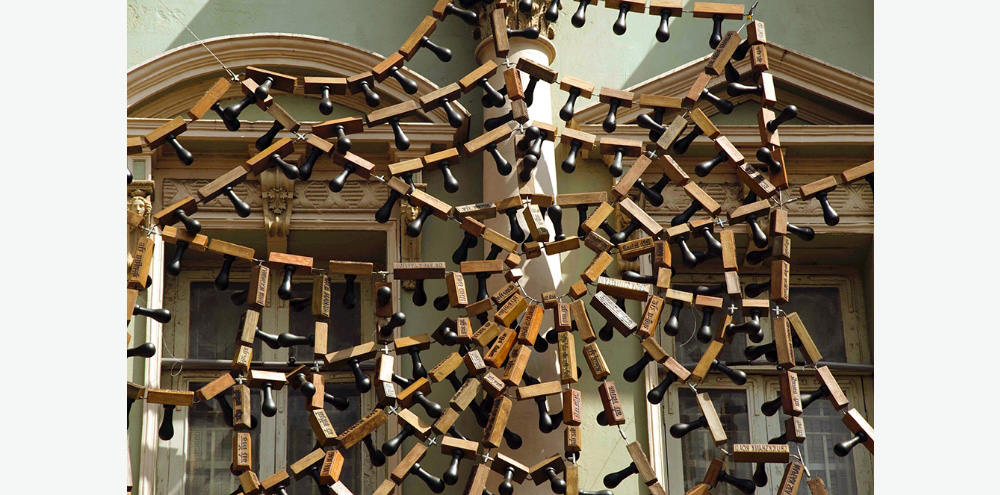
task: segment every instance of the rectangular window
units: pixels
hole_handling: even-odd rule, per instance
[[[719,414],[719,418],[726,432],[730,445],[736,443],[750,443],[750,427],[749,423],[746,390],[706,390]],[[684,486],[690,487],[701,482],[713,458],[720,457],[721,453],[716,446],[709,431],[704,428],[699,428],[680,438],[684,472]],[[686,387],[678,388],[679,421],[683,423],[693,422],[702,416],[693,391]],[[735,463],[728,457],[726,465],[726,472],[737,477],[749,479],[752,475],[752,466],[746,463]],[[726,484],[719,484],[711,493],[719,495],[740,495],[738,491]]]
[[[227,415],[217,398],[210,401],[197,403],[187,411],[188,431],[188,455],[186,459],[185,482],[185,493],[212,495],[227,495],[231,493],[234,485],[234,478],[231,472],[233,428],[227,422],[232,423],[231,413]],[[250,429],[253,466],[257,469],[261,451],[260,433],[261,427]],[[256,389],[251,389],[251,411],[256,411],[253,416],[259,416],[261,400],[261,392]],[[204,386],[207,382],[191,381],[188,389],[194,391]],[[219,395],[231,405],[232,392]]]

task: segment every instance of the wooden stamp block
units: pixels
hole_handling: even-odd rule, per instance
[[[724,270],[728,272],[732,272],[738,269],[738,261],[736,256],[735,233],[732,229],[725,229],[720,232],[720,242],[722,246],[722,257]]]
[[[745,163],[745,158],[731,142],[724,136],[719,136],[714,143],[716,151],[724,153],[727,159],[727,163],[736,166]]]
[[[521,80],[520,73],[517,68],[507,68],[503,73],[505,86],[507,90],[507,96],[512,101],[522,100],[525,96]]]
[[[265,493],[269,493],[274,488],[280,486],[287,486],[290,476],[287,470],[280,470],[269,476],[263,480],[261,480],[261,486]],[[340,493],[335,491],[335,495],[343,495]]]
[[[574,300],[582,298],[583,296],[587,294],[587,289],[586,284],[581,280],[579,280],[570,286],[569,294]]]
[[[788,234],[787,227],[787,210],[774,209],[776,210],[771,210],[769,217],[769,235],[772,237],[784,236]]]
[[[590,98],[593,96],[593,92],[595,88],[594,84],[563,74],[560,80],[560,88],[562,91],[569,92],[571,88],[574,88],[580,92],[580,96],[584,98]]]
[[[520,287],[517,282],[509,282],[495,292],[491,296],[494,303],[501,305],[507,301],[512,296],[519,293]]]
[[[692,108],[694,105],[701,97],[702,92],[704,91],[708,84],[714,76],[706,73],[703,73],[698,75],[698,76],[686,95],[684,97],[682,103],[685,108]],[[660,146],[659,141],[656,145]]]
[[[644,452],[638,441],[630,443],[626,446],[627,450],[635,465],[639,475],[648,486],[658,482],[656,474],[649,462],[648,458]]]
[[[517,341],[522,344],[533,345],[537,337],[542,321],[544,314],[543,308],[537,304],[533,303],[527,306],[524,317],[521,321]]]
[[[498,8],[491,13],[491,23],[493,35],[493,39],[495,52],[498,57],[507,57],[510,49],[509,40],[507,34],[507,24],[505,12],[503,8]]]
[[[731,225],[743,221],[749,216],[753,215],[758,216],[762,216],[767,213],[770,207],[769,201],[765,199],[748,204],[742,205],[731,212],[727,213],[728,220]]]
[[[392,495],[397,485],[392,479],[387,478],[382,481],[371,495]]]
[[[747,25],[747,40],[751,45],[766,44],[766,36],[764,23],[755,19]]]
[[[308,95],[320,95],[325,87],[331,95],[344,95],[347,91],[347,80],[343,77],[314,77],[308,76],[303,78],[304,84],[304,93]],[[315,125],[313,129],[313,134],[315,134]]]
[[[575,340],[570,332],[560,332],[558,336],[558,352],[560,379],[563,384],[575,383],[578,381],[575,346]]]
[[[482,357],[478,350],[471,350],[465,355],[464,360],[469,372],[470,376],[477,376],[486,371],[486,365],[482,358]],[[486,324],[495,326],[496,325],[490,322]],[[499,331],[498,327],[496,331]]]
[[[426,454],[428,447],[421,443],[416,443],[390,473],[390,479],[398,484],[402,482],[409,473],[414,464],[418,463]]]
[[[212,86],[187,113],[192,121],[200,119],[212,106],[220,100],[223,95],[227,92],[231,85],[230,81],[224,78],[219,78]]]
[[[736,174],[740,181],[752,190],[759,198],[768,198],[774,195],[776,191],[775,186],[762,176],[756,168],[748,163],[743,163],[736,166]]]
[[[292,477],[297,480],[308,474],[308,469],[314,465],[322,461],[325,457],[325,452],[322,448],[318,448],[289,465],[288,470]]]
[[[301,125],[301,124],[292,117],[289,113],[276,103],[274,103],[267,109],[267,113],[274,117],[275,121],[282,125],[283,129],[293,133],[297,133]]]
[[[734,444],[732,453],[734,462],[782,463],[789,462],[790,452],[788,444]]]
[[[180,221],[180,217],[177,217],[176,212],[180,211],[185,214],[190,215],[197,212],[197,204],[194,196],[187,196],[181,200],[159,211],[152,216],[152,221],[161,228],[172,225]]]
[[[323,359],[331,368],[342,369],[346,369],[350,360],[355,359],[359,361],[366,361],[374,358],[379,351],[378,343],[374,342],[370,342],[344,349],[327,354]]]
[[[659,289],[669,289],[670,285],[671,277],[671,268],[667,267],[661,267],[657,269],[655,286]]]
[[[344,457],[339,451],[335,450],[327,451],[319,472],[320,481],[327,484],[332,484],[339,481],[344,462]]]
[[[563,390],[563,384],[559,381],[549,381],[531,385],[520,387],[516,390],[518,400],[525,400],[543,396],[555,395],[561,393]]]
[[[567,452],[580,452],[582,449],[582,430],[580,426],[566,426],[564,433],[564,450]],[[573,467],[577,467],[574,464]]]
[[[841,173],[841,181],[846,184],[854,182],[862,178],[874,173],[874,161],[870,161],[863,164],[850,168]]]
[[[611,373],[604,359],[596,342],[587,343],[583,348],[583,354],[591,371],[595,381],[601,381],[608,377]]]
[[[695,108],[691,110],[689,115],[691,119],[701,130],[705,136],[713,140],[719,138],[721,134],[719,130],[704,113],[701,109]]]
[[[794,365],[794,352],[789,324],[785,316],[777,316],[773,322],[773,336],[778,357],[778,366],[784,369],[791,369]]]
[[[133,256],[132,264],[129,268],[128,282],[127,284],[130,289],[141,290],[145,288],[152,262],[152,256],[155,244],[152,238],[146,237],[140,237],[137,242]],[[134,304],[128,304],[130,312]]]
[[[412,203],[417,206],[426,207],[430,209],[433,215],[443,220],[449,219],[451,210],[451,206],[444,202],[416,188],[411,194],[409,198]]]
[[[613,257],[607,253],[602,251],[596,256],[592,260],[581,274],[581,279],[592,284],[601,278],[601,274],[606,270],[613,260]]]
[[[496,459],[492,462],[491,467],[493,471],[501,474],[512,473],[512,481],[519,484],[526,480],[528,473],[528,467],[499,452]]]
[[[251,419],[250,410],[251,404],[249,387],[243,384],[238,384],[233,387],[233,397],[232,404],[234,429],[239,430],[247,430],[251,428]]]
[[[759,80],[759,85],[763,87],[763,93],[761,96],[761,101],[763,107],[770,108],[774,108],[777,100],[773,82],[773,77],[771,73],[767,72],[761,72]]]
[[[517,331],[504,327],[491,347],[487,351],[484,357],[484,362],[488,365],[495,368],[501,367],[506,360],[509,353],[516,342]]]
[[[821,478],[814,477],[807,480],[807,484],[810,490],[811,495],[829,495],[824,482]]]
[[[656,142],[657,148],[663,153],[657,163],[671,179],[675,184],[682,185],[688,180],[688,177],[666,153],[670,151],[671,147],[683,132],[687,124],[687,120],[681,116],[677,116],[671,122],[664,132]]]
[[[247,170],[241,166],[237,166],[226,173],[218,177],[206,185],[197,190],[195,195],[202,204],[206,203],[214,199],[223,193],[226,187],[233,187],[245,181],[248,174]]]
[[[290,138],[281,138],[246,161],[243,166],[245,170],[252,174],[257,175],[273,166],[270,159],[272,155],[276,154],[281,157],[285,157],[294,152],[293,140]]]
[[[802,414],[802,404],[800,394],[798,374],[792,371],[786,370],[783,374],[779,375],[779,386],[783,412],[788,415],[794,416],[798,416]]]
[[[451,408],[457,411],[464,411],[475,398],[478,394],[481,386],[479,381],[474,379],[466,379],[452,397],[449,403]]]
[[[315,435],[321,446],[329,446],[333,444],[337,436],[337,434],[325,412],[322,408],[310,411],[309,421]]]
[[[546,473],[551,473],[558,474],[564,472],[565,463],[560,454],[555,454],[541,461],[530,468],[529,473],[533,482],[538,486],[549,481],[548,477]]]
[[[319,319],[325,319],[329,318],[331,309],[331,295],[329,279],[326,275],[318,275],[313,278],[312,307],[312,315]]]
[[[771,300],[783,304],[789,302],[790,266],[789,261],[779,260],[773,260],[771,263],[771,283],[770,294]]]
[[[472,342],[472,335],[471,320],[467,317],[460,317],[455,320],[454,328],[457,335],[459,343],[463,343],[467,344]]]
[[[186,131],[186,122],[183,117],[177,117],[148,134],[144,138],[150,150],[155,149],[164,143],[169,135],[177,136]]]
[[[251,471],[246,471],[237,476],[244,495],[254,495],[261,493],[262,487],[255,472]]]
[[[432,383],[436,383],[441,381],[463,364],[463,358],[458,352],[452,352],[431,369],[428,373],[428,377]],[[391,373],[391,368],[390,366],[389,372]],[[391,374],[389,378],[391,381]]]
[[[581,298],[569,304],[570,308],[571,316],[574,322],[582,340],[587,343],[593,342],[597,338],[588,315],[584,301]]]
[[[612,88],[606,87],[602,87],[599,91],[599,101],[602,103],[609,103],[613,100],[617,100],[620,102],[620,106],[624,108],[631,108],[635,97],[633,93]]]
[[[499,448],[503,437],[503,432],[506,426],[513,403],[507,396],[500,396],[495,399],[493,407],[490,413],[484,433],[482,444],[489,448]]]
[[[713,362],[718,356],[720,354],[724,344],[716,339],[710,342],[708,347],[697,364],[691,375],[695,378],[696,384],[700,384],[704,379],[706,377]]]
[[[457,451],[462,453],[464,458],[469,459],[475,458],[479,449],[479,443],[474,441],[448,436],[444,436],[441,440],[441,449],[443,454],[451,454]]]
[[[728,19],[739,20],[743,19],[743,13],[744,5],[740,4],[708,3],[709,2],[694,2],[692,10],[694,18],[711,18],[715,15],[722,15],[724,19]]]
[[[651,163],[650,158],[644,155],[640,155],[629,169],[619,180],[617,184],[613,187],[612,192],[615,198],[619,200],[627,196],[629,191],[635,183],[642,175]]]
[[[476,261],[464,261],[460,263],[460,271],[464,274],[476,274],[483,273],[492,274],[501,273],[503,270],[503,262],[500,260],[480,260]]]
[[[324,321],[316,321],[314,325],[314,359],[321,360],[328,352],[328,333],[329,335],[328,323]]]
[[[442,279],[445,278],[445,262],[412,262],[410,263],[393,263],[393,277],[398,280]]]
[[[487,372],[480,377],[480,382],[484,391],[493,398],[497,397],[503,394],[506,390],[507,385],[498,377],[491,372]]]
[[[416,100],[406,100],[404,102],[376,110],[370,113],[365,117],[366,121],[366,126],[370,128],[387,123],[393,118],[401,119],[408,116],[417,114],[421,108]]]
[[[698,202],[711,216],[717,216],[721,211],[721,206],[694,182],[687,182],[683,187],[684,190],[691,199]]]
[[[388,421],[388,415],[381,409],[376,409],[362,418],[356,423],[342,432],[338,436],[334,445],[337,449],[348,449],[360,442],[365,437],[378,429]]]
[[[649,94],[640,94],[637,100],[637,103],[640,108],[667,109],[679,109],[683,108],[681,98]]]
[[[346,167],[348,164],[353,165],[354,169],[353,173],[365,179],[370,179],[372,173],[375,168],[375,165],[369,161],[349,151],[344,154],[336,153],[333,154],[333,159],[334,163],[342,167]]]
[[[829,392],[828,398],[835,409],[840,410],[848,406],[849,402],[846,396],[832,374],[828,366],[823,366],[816,369],[816,375],[820,382]]]
[[[793,461],[787,465],[784,474],[778,487],[777,493],[794,495],[798,493],[799,486],[803,478],[804,470],[804,466],[800,463],[796,461]]]
[[[127,137],[127,155],[140,154],[142,150],[145,140],[146,139],[142,136]]]
[[[504,250],[509,252],[513,252],[517,250],[518,243],[503,235],[490,228],[487,228],[483,235],[483,239],[492,244],[499,246]]]
[[[408,61],[412,58],[420,47],[420,42],[422,37],[428,37],[436,30],[436,19],[431,16],[426,16],[405,41],[398,51]]]
[[[403,67],[404,61],[402,55],[397,52],[384,58],[383,60],[373,67],[371,71],[375,81],[381,82],[388,78],[391,74],[390,70],[394,68],[399,69]]]
[[[867,439],[863,442],[866,448],[873,454],[874,452],[873,429],[870,425],[860,414],[855,408],[850,408],[845,414],[842,419],[843,423],[849,428],[852,433],[864,432],[867,437]]]
[[[733,333],[727,333],[728,328],[733,322],[733,316],[728,313],[724,313],[720,315],[716,328],[715,334],[713,339],[722,342],[725,344],[731,344],[733,340]]]
[[[797,313],[795,312],[787,314],[787,319],[796,335],[801,343],[800,348],[803,356],[807,363],[812,364],[818,363],[822,358],[821,354]]]
[[[527,307],[527,300],[519,294],[514,294],[506,303],[498,309],[494,316],[494,321],[508,327],[514,322]]]
[[[234,355],[232,366],[232,368],[236,369],[245,373],[249,371],[250,364],[252,357],[252,347],[244,345],[240,345],[237,349]]]
[[[628,197],[619,202],[619,206],[624,214],[629,217],[638,222],[641,229],[648,235],[652,237],[658,237],[663,229],[660,225],[656,222]]]
[[[240,89],[244,95],[248,95],[255,94],[258,87],[258,83],[252,79],[246,78],[241,82]],[[270,93],[264,101],[257,99],[255,101],[256,106],[265,112],[274,102],[274,98]]]
[[[590,304],[608,321],[612,323],[613,327],[625,336],[632,334],[636,329],[638,325],[628,316],[626,312],[619,308],[613,299],[599,290],[593,297]]]
[[[450,307],[454,308],[463,307],[467,305],[469,301],[466,292],[464,277],[462,273],[453,272],[446,274],[446,283]]]
[[[432,430],[439,435],[445,435],[457,420],[459,417],[459,412],[453,409],[445,409],[442,414],[432,426]],[[477,383],[479,382],[475,380],[468,380]]]
[[[767,53],[767,49],[765,45],[753,45],[750,50],[750,55],[751,67],[754,72],[764,72],[769,70],[769,67]]]
[[[296,77],[280,73],[251,66],[248,66],[245,71],[245,76],[258,84],[263,84],[267,78],[272,79],[271,89],[287,93],[293,93],[297,82]]]
[[[425,377],[414,380],[412,383],[399,393],[397,397],[401,405],[405,408],[409,408],[413,406],[416,396],[418,392],[424,395],[431,393],[430,381]]]
[[[785,439],[790,442],[801,443],[805,441],[806,437],[804,422],[803,418],[799,417],[790,417],[785,420]]]
[[[313,258],[309,257],[287,254],[288,253],[271,252],[269,254],[267,264],[272,270],[286,268],[290,266],[300,269],[305,269],[302,271],[310,271],[313,267]]]
[[[583,205],[592,206],[598,205],[602,203],[607,202],[608,196],[607,192],[603,191],[598,192],[559,194],[556,198],[556,203],[562,207],[577,206]],[[578,134],[587,134],[567,128],[562,130],[564,139],[569,132],[571,136]],[[587,136],[593,136],[588,133]]]
[[[706,417],[707,427],[716,445],[724,445],[727,441],[727,437],[717,413],[707,393],[700,393],[695,396],[702,414]]]
[[[251,269],[249,288],[248,301],[250,308],[259,309],[268,305],[269,301],[267,299],[268,290],[270,279],[270,269],[264,265],[253,265]]]
[[[545,65],[540,64],[528,58],[520,58],[516,65],[516,69],[527,74],[532,77],[546,82],[552,84],[556,82],[558,77],[558,73]]]
[[[790,260],[791,240],[788,236],[783,236],[774,239],[771,248],[771,258],[786,261]]]
[[[587,233],[589,233],[599,228],[600,226],[615,209],[610,204],[603,202],[598,206],[594,212],[581,226],[582,230]]]
[[[563,410],[563,421],[566,425],[575,426],[579,426],[582,422],[582,394],[579,390],[570,388],[562,392]]]
[[[352,134],[364,132],[364,120],[360,117],[346,117],[327,121],[313,125],[311,129],[312,134],[318,137],[325,139],[337,137],[338,133],[338,127],[345,134]],[[346,93],[346,78],[344,81],[344,89],[340,94]]]
[[[555,330],[560,332],[565,331],[570,331],[572,326],[572,321],[569,303],[558,302],[555,308]]]
[[[598,278],[597,283],[599,290],[611,296],[624,298],[638,301],[645,302],[649,295],[650,291],[650,285],[641,283],[633,282],[602,276]]]
[[[510,352],[504,371],[502,379],[506,386],[515,387],[520,383],[531,355],[531,347],[521,344],[517,344]]]
[[[195,392],[160,389],[147,389],[145,400],[151,404],[159,404],[181,406],[190,406],[194,404]]]
[[[454,210],[456,217],[462,221],[462,229],[477,237],[481,237],[485,233],[486,227],[480,220],[492,218],[496,218],[496,208],[494,203],[479,203],[476,204],[456,206]]]
[[[464,495],[482,495],[485,488],[490,469],[486,464],[477,464],[473,469],[469,476],[464,493]]]
[[[480,314],[484,313],[493,308],[493,304],[491,300],[487,298],[470,304],[466,306],[465,310],[469,316],[476,316]]]
[[[648,301],[638,328],[636,332],[640,339],[645,339],[651,336],[655,333],[658,322],[664,306],[664,299],[655,295],[650,297]]]
[[[490,131],[486,132],[475,138],[461,145],[462,150],[464,155],[469,156],[477,154],[483,150],[487,145],[505,140],[512,134],[513,129],[506,125],[502,125]]]
[[[498,68],[497,64],[491,60],[489,60],[459,80],[458,83],[464,93],[467,93],[476,88],[480,80],[484,78],[488,78],[494,75]]]
[[[620,425],[626,422],[625,416],[616,387],[613,381],[608,380],[601,383],[598,388],[599,393],[604,409],[607,420],[609,425]]]
[[[548,242],[544,244],[544,248],[547,255],[552,255],[573,250],[578,249],[580,244],[579,237],[575,236],[571,236],[560,241]]]
[[[408,425],[414,431],[413,435],[420,440],[425,440],[430,432],[430,426],[423,421],[414,413],[408,409],[402,409],[397,414],[397,420],[400,426]]]
[[[654,268],[660,268],[665,267],[669,268],[672,264],[672,257],[669,245],[666,240],[657,240],[659,241],[654,241],[653,250],[652,264]]]
[[[227,373],[223,373],[223,374],[211,382],[202,387],[195,392],[195,396],[199,402],[204,402],[210,400],[220,393],[221,393],[230,388],[236,383],[231,374]]]
[[[723,36],[721,41],[716,47],[714,51],[708,60],[705,69],[706,73],[717,76],[723,74],[725,65],[729,62],[737,48],[743,40],[736,31],[730,30]]]
[[[546,228],[545,221],[538,206],[534,204],[531,204],[522,211],[522,215],[531,234],[532,238],[535,242],[543,242],[548,241],[550,237],[548,229]]]
[[[622,258],[629,260],[637,258],[639,256],[651,253],[654,251],[654,238],[650,237],[642,237],[620,243],[618,247]]]

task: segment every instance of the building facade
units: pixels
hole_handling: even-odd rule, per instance
[[[215,57],[238,74],[250,64],[298,76],[349,76],[372,67],[397,48],[435,3],[389,0],[366,2],[192,0],[171,2],[129,0],[128,134],[145,135],[192,106],[216,78],[228,76]],[[780,127],[791,189],[873,159],[873,12],[869,2],[762,0],[754,15],[768,27],[767,53],[781,109],[794,103],[799,116]],[[394,207],[387,223],[376,222],[373,215],[389,198],[385,185],[353,176],[336,194],[327,185],[341,170],[322,159],[308,181],[290,181],[274,171],[244,181],[234,192],[251,207],[251,215],[241,219],[224,196],[201,207],[196,215],[206,235],[257,249],[312,256],[320,266],[332,259],[367,261],[383,272],[403,261],[450,261],[463,236],[459,228],[432,222],[416,240],[403,233],[419,210],[404,202]],[[816,230],[811,242],[792,237],[792,298],[784,310],[801,314],[851,403],[874,426],[873,355],[873,190],[868,182],[860,181],[829,193],[841,223],[828,227],[815,200],[789,203],[789,222]],[[601,4],[588,7],[586,24],[578,29],[568,22],[578,3],[566,1],[556,23],[543,20],[548,1],[511,21],[517,27],[539,26],[539,40],[512,39],[511,62],[523,57],[601,86],[663,96],[682,96],[708,56],[711,21],[686,16],[671,19],[669,42],[654,39],[659,16],[629,14],[627,32],[619,37],[610,31],[618,12]],[[157,239],[151,285],[138,296],[142,306],[170,308],[174,315],[167,325],[137,316],[130,327],[131,343],[155,342],[158,354],[146,360],[130,359],[128,380],[154,388],[194,390],[228,367],[235,347],[228,329],[238,328],[240,313],[229,297],[247,286],[250,264],[236,262],[227,291],[213,288],[221,261],[204,253],[187,252],[179,276],[164,273],[176,248]],[[229,494],[237,487],[230,471],[230,436],[224,406],[216,400],[173,411],[171,440],[160,440],[164,408],[138,401],[129,411],[129,441],[135,494]],[[652,364],[632,383],[620,375],[644,353],[637,341],[617,336],[601,348],[615,375],[628,421],[621,431],[644,445],[667,494],[680,494],[699,481],[712,457],[711,439],[700,431],[676,440],[667,431],[672,424],[695,420],[698,411],[691,390],[673,385],[658,405],[646,399],[664,376]],[[189,125],[181,140],[197,159],[191,167],[180,164],[168,147],[129,156],[129,209],[146,216],[186,196],[257,153],[253,143],[272,126],[273,117],[251,106],[241,116],[241,128],[233,133],[211,115]],[[386,174],[388,165],[449,148],[483,133],[483,120],[504,114],[509,108],[483,108],[480,90],[463,95],[455,109],[466,117],[464,126],[454,130],[441,108],[406,118],[400,125],[412,144],[399,152],[386,125],[351,136],[354,151],[376,165],[375,174]],[[741,334],[721,358],[749,378],[738,387],[721,374],[711,374],[703,387],[722,408],[722,421],[734,443],[765,443],[784,431],[778,415],[762,415],[760,405],[778,396],[777,371],[763,358],[747,359]],[[410,95],[392,78],[375,86],[383,106],[416,99],[463,77],[486,60],[495,60],[488,20],[471,26],[451,16],[440,24],[432,39],[453,51],[448,64],[422,50],[401,71],[418,89]],[[850,437],[826,399],[806,409],[807,439],[801,452],[813,476],[823,477],[831,493],[873,493],[873,457],[861,448],[844,458],[833,455],[832,445]],[[272,417],[259,416],[252,434],[255,469],[266,476],[314,448],[298,392],[287,386],[273,394],[279,411]],[[440,173],[417,173],[417,186],[453,205],[494,201],[517,192],[516,180],[497,176],[494,160],[485,153],[452,167],[460,190],[448,194]],[[570,146],[545,141],[533,188],[548,195],[611,189],[615,181],[606,171],[611,158],[594,151],[582,153],[572,175],[559,170]],[[626,442],[618,432],[590,421],[602,407],[595,387],[583,387],[586,452],[581,459],[581,489],[603,490],[602,476],[627,466]],[[373,280],[332,279],[334,302],[353,289],[358,303],[331,324],[331,351],[370,341],[375,328]],[[567,94],[544,80],[535,89],[530,118],[602,136],[607,104],[581,97],[570,125],[557,117]],[[756,95],[729,98],[736,108],[726,116],[705,102],[698,105],[745,156],[752,157],[759,144]],[[316,97],[299,89],[293,94],[275,94],[275,100],[302,123],[302,133],[318,122],[371,112],[362,95],[333,95],[333,114],[320,114]],[[530,290],[566,292],[590,259],[574,254],[532,259]],[[521,450],[538,459],[561,451],[561,430],[540,434],[535,403],[515,404],[512,424],[523,439]],[[373,394],[357,394],[350,371],[324,373],[327,394],[349,399],[350,407],[331,416],[338,432],[375,407]],[[408,316],[400,336],[431,332],[451,313],[413,304],[411,287],[394,281],[394,307]],[[292,302],[276,298],[260,314],[264,332],[309,335],[312,317]],[[366,450],[356,446],[347,457],[343,479],[353,493],[371,493],[399,458],[374,468]],[[662,348],[691,369],[706,346],[689,338],[701,315],[684,310],[679,336],[661,340]],[[741,204],[744,194],[734,173],[720,167],[699,183],[728,212]],[[635,188],[629,193],[657,222],[666,225],[691,202],[681,189],[668,185],[657,207]],[[257,341],[253,359],[277,367],[313,359],[309,348],[271,348]],[[673,284],[682,288],[723,283],[718,259],[676,273]],[[676,160],[691,176],[694,165],[716,155],[711,141],[701,136]],[[649,140],[634,120],[648,109],[622,108],[614,137]],[[770,277],[765,265],[741,261],[741,283],[763,282]],[[554,360],[535,356],[528,372],[544,380],[558,376]],[[447,468],[450,457],[430,454],[422,464],[437,476]],[[636,476],[614,488],[617,495],[647,493]],[[614,270],[653,273],[650,264],[619,259]],[[782,474],[777,466],[766,473],[772,481],[756,493],[771,494]],[[308,294],[309,276],[295,275],[293,294]],[[453,390],[445,385],[431,392],[430,399],[446,404]],[[565,208],[562,224],[568,235],[577,223],[575,210]],[[747,226],[736,226],[740,255],[750,244]],[[447,354],[434,347],[421,356],[430,367]],[[411,477],[402,486],[406,493],[422,493],[427,487]],[[399,430],[392,421],[373,441],[378,446]],[[288,493],[317,493],[313,483],[294,483]],[[548,485],[523,484],[516,493],[547,493]],[[434,280],[425,287],[431,299],[444,293],[444,284]],[[733,476],[752,477],[752,466],[730,464]],[[726,99],[726,81],[720,76],[708,88]],[[478,430],[477,422],[465,417],[457,424],[460,431]],[[235,84],[223,98],[225,107],[241,97]],[[803,372],[802,391],[816,390],[817,381]],[[508,220],[502,216],[486,224],[506,233]],[[409,376],[410,359],[398,358],[398,373]],[[499,148],[515,164],[513,140]],[[470,249],[469,259],[484,259],[483,245]],[[637,319],[643,308],[629,302],[627,312]],[[768,343],[772,317],[761,318]],[[558,398],[547,401],[551,413],[562,409]],[[298,160],[306,148],[299,145],[287,161]],[[726,20],[722,29],[738,29],[742,23]],[[742,75],[749,72],[748,60],[735,65]],[[648,185],[659,181],[660,173],[642,177]],[[627,222],[619,213],[612,226],[622,229]],[[703,240],[694,240],[691,249],[706,250]],[[738,493],[722,484],[714,493]],[[503,283],[492,277],[490,293]],[[462,463],[462,480],[472,466]],[[502,479],[492,474],[488,488]],[[197,43],[185,27],[205,41]]]

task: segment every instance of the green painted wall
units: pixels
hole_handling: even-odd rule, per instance
[[[397,0],[348,1],[344,0],[171,0],[169,10],[158,0],[128,0],[128,65],[134,66],[165,51],[195,41],[182,22],[203,39],[224,35],[263,32],[296,33],[327,37],[382,54],[393,53],[435,2],[431,1]],[[660,19],[646,14],[629,14],[627,34],[616,37],[610,30],[618,12],[597,5],[589,7],[586,27],[577,30],[568,22],[578,2],[564,0],[554,44],[558,47],[553,69],[588,79],[598,86],[623,87],[634,85],[708,53],[711,21],[686,16],[671,21],[671,40],[661,44],[652,37]],[[873,79],[873,6],[869,0],[761,0],[755,17],[767,23],[768,40]],[[471,27],[451,17],[434,32],[433,41],[452,49],[455,58],[446,65],[424,50],[406,65],[441,86],[457,80],[475,67]],[[616,431],[594,424],[583,427],[588,451],[612,457],[601,473],[602,459],[589,459],[581,473],[582,488],[600,489],[600,475],[624,467],[625,444]],[[463,187],[456,195],[446,195],[437,174],[427,179],[429,192],[454,204],[472,203],[481,198],[481,159],[477,159],[454,169]],[[447,260],[449,270],[455,268],[449,257],[462,238],[461,231],[430,218],[423,241],[423,253],[426,260]],[[626,431],[630,438],[647,442],[643,385],[628,383],[616,376],[629,420]],[[559,192],[583,192],[612,186],[603,166],[580,164],[573,175],[559,174]],[[429,304],[421,308],[414,307],[407,292],[401,305],[408,316],[407,334],[432,331],[444,316]],[[619,338],[601,348],[617,376],[642,353],[636,340]],[[592,419],[601,408],[588,371],[584,368],[585,416]],[[473,113],[472,129],[481,129],[480,92],[474,91],[460,101]],[[564,255],[565,273],[578,274],[589,261],[576,254]],[[438,476],[448,465],[445,456],[431,455],[423,465]],[[645,494],[635,477],[614,490],[617,495]],[[754,116],[740,110],[720,119],[719,123],[754,123]],[[315,110],[298,107],[298,102],[285,106],[302,120],[321,118]],[[453,391],[447,386],[437,386],[431,399],[445,404]],[[565,101],[565,93],[551,87],[554,116]],[[576,211],[563,212],[567,234],[576,228]],[[424,363],[430,367],[444,355],[439,349],[424,353]],[[429,299],[444,293],[443,283],[436,281],[427,284]],[[471,432],[479,428],[471,418],[464,418],[458,424],[459,430]],[[554,449],[545,455],[562,450],[559,430],[550,434]],[[534,421],[514,428],[523,435],[537,431]],[[407,481],[408,493],[424,493],[423,483]],[[739,28],[739,21],[724,21],[723,30]],[[470,259],[482,259],[481,245],[471,252]],[[628,309],[633,316],[642,312],[634,303]],[[592,313],[595,325],[601,326],[604,319]],[[410,367],[409,357],[401,358],[404,371]],[[555,158],[561,161],[566,151],[559,147]],[[248,111],[245,118],[266,118]],[[578,109],[591,105],[581,98]],[[462,471],[467,473],[472,464],[466,461]],[[466,281],[475,291],[475,280]]]

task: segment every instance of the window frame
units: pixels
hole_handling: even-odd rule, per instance
[[[173,318],[163,326],[162,340],[171,351],[166,356],[187,359],[188,354],[190,311],[190,288],[192,283],[214,281],[220,267],[208,263],[197,261],[185,264],[184,270],[177,276],[168,278],[164,285],[164,305],[172,310]],[[188,435],[187,408],[177,408],[173,415],[174,437],[165,442],[154,436],[159,445],[155,459],[155,492],[183,495],[185,491],[186,469],[184,463],[188,456]],[[254,469],[262,478],[274,473],[276,467],[286,467],[290,463],[287,457],[288,402],[290,386],[272,392],[279,411],[274,417],[268,418],[257,412],[261,437],[258,458],[254,460]],[[187,390],[190,382],[211,381],[227,370],[185,369],[182,363],[174,367],[160,366],[160,388]],[[374,286],[367,277],[358,277],[358,303],[361,307],[361,343],[372,342],[377,328]],[[277,297],[277,282],[269,285],[269,306],[261,309],[261,327],[289,331],[290,303]],[[355,447],[362,449],[361,491],[371,493],[399,460],[393,455],[382,467],[373,467],[369,461],[367,449],[360,445]],[[254,355],[254,361],[288,361],[288,348],[274,350],[262,344],[260,357]],[[321,371],[325,383],[354,383],[353,373],[349,371]],[[373,441],[378,445],[398,433],[396,423],[374,432]],[[360,417],[377,406],[373,394],[360,394]],[[230,276],[231,282],[249,282],[249,271],[236,266]],[[311,283],[312,275],[295,275],[292,281],[293,285]],[[344,275],[331,274],[331,283],[344,283]],[[365,373],[374,381],[374,370],[364,369]],[[162,416],[160,410],[154,430],[158,429]]]
[[[872,365],[870,330],[867,323],[863,281],[857,270],[851,266],[829,265],[803,265],[792,272],[790,287],[833,287],[839,290],[845,349],[848,364]],[[683,461],[671,463],[669,459],[682,459],[680,440],[669,435],[668,428],[679,421],[678,385],[670,386],[662,402],[656,405],[646,402],[651,463],[668,495],[682,495],[687,490],[683,485]],[[760,411],[760,404],[778,396],[777,372],[773,364],[767,363],[732,367],[748,374],[746,385],[737,386],[723,375],[712,372],[698,389],[747,389],[751,440],[755,443],[764,443],[783,432],[781,413],[766,418]],[[837,369],[833,373],[853,406],[874,425],[873,371]],[[873,494],[873,460],[871,456],[853,455],[857,494]],[[701,269],[673,276],[671,283],[678,285],[724,283],[721,273]],[[654,362],[648,364],[644,375],[646,394],[666,377],[661,366]],[[758,489],[757,495],[776,495],[775,479],[780,480],[783,473],[782,466],[772,465],[768,467],[768,486]],[[810,391],[820,386],[809,369],[798,367],[801,390]],[[769,273],[740,273],[740,284],[765,282],[769,279]],[[766,336],[763,345],[770,341],[773,312],[760,320]],[[664,339],[661,344],[668,354],[675,357],[677,339]],[[640,273],[651,273],[651,262],[643,256],[640,260]],[[767,298],[767,291],[758,297]],[[843,440],[850,438],[846,431]]]

